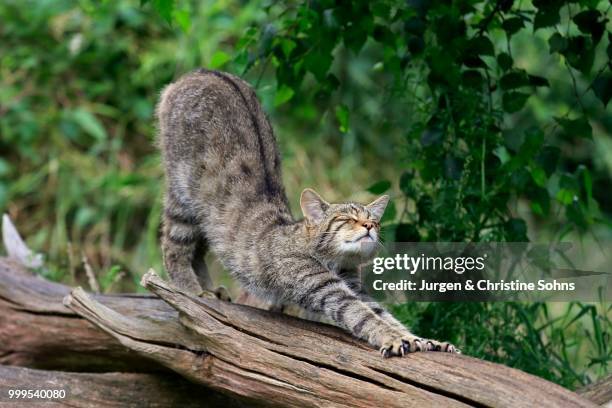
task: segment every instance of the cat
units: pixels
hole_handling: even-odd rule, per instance
[[[281,161],[273,130],[254,92],[246,82],[228,73],[199,69],[184,76],[164,89],[156,111],[159,128],[159,144],[165,169],[166,183],[162,237],[164,265],[172,281],[184,290],[196,294],[213,287],[202,257],[210,248],[228,271],[249,293],[277,304],[296,304],[309,311],[319,314],[380,350],[383,357],[398,356],[417,351],[459,352],[452,344],[419,338],[409,331],[389,313],[357,290],[355,277],[358,266],[374,257],[374,245],[363,245],[378,241],[381,217],[390,198],[385,195],[366,205],[355,203],[329,204],[312,189],[304,189],[299,200],[304,219],[298,221],[293,218],[281,179]]]

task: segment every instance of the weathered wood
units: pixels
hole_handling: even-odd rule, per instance
[[[577,390],[576,392],[583,397],[599,405],[612,407],[612,375],[608,375],[607,377],[603,378],[596,382],[588,385]]]
[[[42,407],[60,407],[95,408],[101,407],[136,408],[146,407],[153,408],[179,407],[183,408],[210,407],[238,407],[246,405],[210,391],[203,387],[192,383],[173,373],[155,373],[157,374],[116,372],[110,373],[83,373],[48,371],[18,367],[0,366],[0,405],[13,402],[13,406]],[[65,398],[49,399],[10,399],[7,392],[11,390],[65,390]]]
[[[130,364],[145,370],[146,364],[167,368],[190,380],[250,403],[260,402],[281,406],[514,406],[593,406],[590,402],[563,388],[517,370],[468,357],[439,353],[416,353],[402,358],[382,359],[377,351],[335,328],[214,299],[190,297],[152,274],[145,275],[144,286],[164,300],[134,295],[108,296],[87,294],[78,288],[65,300],[71,310],[58,303],[58,298],[68,293],[68,288],[18,271],[22,268],[0,258],[0,301],[19,319],[25,316],[34,316],[28,331],[34,338],[37,325],[44,325],[46,319],[66,319],[76,323],[78,330],[64,323],[67,332],[59,342],[51,340],[51,323],[44,331],[46,335],[14,353],[15,341],[9,348],[2,344],[20,324],[0,318],[0,356],[15,362],[15,356],[36,355],[42,357],[50,344],[54,354],[70,355],[74,349],[86,363],[80,365],[71,360],[80,369],[86,369],[87,358],[97,355],[102,369],[109,363],[105,358],[120,360],[131,356]],[[93,325],[75,317],[74,311],[104,331],[97,332]],[[27,353],[30,346],[39,349],[38,353]],[[89,345],[79,346],[81,335]],[[55,365],[62,359],[55,356]]]
[[[258,400],[272,401],[285,406],[318,406],[325,404],[340,406],[510,406],[592,406],[589,402],[563,388],[517,370],[468,357],[441,353],[416,353],[403,358],[383,360],[376,351],[331,327],[282,316],[265,311],[212,299],[191,297],[149,272],[143,278],[143,285],[179,311],[181,322],[192,330],[197,336],[174,335],[153,342],[146,337],[150,330],[144,321],[126,317],[99,303],[79,288],[66,301],[75,311],[116,337],[126,346],[152,358],[193,381]]]
[[[32,274],[17,262],[6,258],[0,258],[0,364],[25,366],[34,368],[97,372],[102,371],[118,371],[147,372],[163,370],[165,368],[135,354],[108,335],[64,306],[61,300],[70,292],[70,288],[41,278]],[[103,302],[126,314],[138,315],[142,313],[151,314],[172,322],[177,320],[177,313],[161,300],[148,295],[112,295],[95,295]]]

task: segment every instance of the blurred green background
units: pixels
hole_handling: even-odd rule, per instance
[[[448,241],[487,240],[547,242],[565,240],[610,250],[612,202],[612,116],[610,105],[610,7],[606,1],[575,2],[552,11],[540,2],[417,2],[351,2],[181,1],[5,0],[0,3],[0,210],[9,214],[31,248],[47,256],[41,275],[73,285],[87,285],[85,263],[94,270],[102,291],[142,291],[137,282],[149,267],[162,271],[159,236],[163,175],[155,142],[154,108],[162,87],[193,68],[204,67],[231,71],[253,84],[271,118],[282,153],[285,186],[296,215],[300,190],[312,186],[330,201],[351,200],[366,201],[385,191],[394,197],[385,219],[385,239],[392,241]],[[590,304],[424,303],[395,306],[394,313],[421,335],[453,341],[468,354],[511,365],[574,389],[608,374],[611,358],[611,304],[603,302]],[[216,281],[237,290],[211,256]],[[603,28],[601,35],[590,27]]]

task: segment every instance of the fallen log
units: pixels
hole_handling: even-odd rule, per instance
[[[95,408],[99,407],[138,408],[142,407],[163,408],[173,406],[185,408],[208,407],[239,407],[243,405],[219,394],[212,394],[206,389],[171,373],[159,373],[155,374],[114,372],[110,373],[79,373],[38,370],[21,367],[0,366],[0,404],[12,402],[17,406],[66,407]],[[14,392],[12,399],[7,390],[36,390],[43,391],[43,398],[17,398]],[[53,393],[47,392],[56,390],[57,398],[53,398]]]
[[[74,310],[117,338],[123,344],[192,380],[225,392],[230,392],[259,401],[272,401],[285,406],[319,406],[323,404],[338,406],[471,406],[571,406],[592,406],[575,394],[541,379],[510,368],[467,357],[441,353],[420,353],[384,361],[375,350],[332,327],[316,324],[214,299],[191,297],[149,272],[143,278],[143,285],[179,311],[181,322],[199,336],[194,344],[193,337],[181,338],[174,334],[154,343],[145,337],[150,331],[143,320],[129,319],[98,302],[80,289],[75,289],[65,302]]]
[[[20,264],[8,258],[0,258],[0,365],[17,365],[41,369],[98,372],[113,371],[148,372],[164,370],[160,366],[131,352],[108,335],[64,306],[61,301],[72,290],[67,286],[48,281],[30,273]],[[168,321],[176,320],[177,314],[174,310],[162,301],[149,295],[110,295],[95,295],[97,299],[127,314],[136,314],[145,309],[157,315],[168,314]]]
[[[85,371],[88,357],[97,356],[99,369],[113,368],[113,359],[132,359],[124,367],[134,364],[139,370],[166,368],[191,381],[246,402],[282,406],[464,406],[562,406],[566,407],[593,406],[590,402],[559,386],[511,368],[468,357],[441,353],[416,353],[402,358],[382,359],[377,351],[336,328],[214,299],[191,297],[149,272],[143,279],[144,285],[161,299],[131,295],[91,295],[77,288],[64,300],[70,309],[59,303],[59,298],[69,292],[68,288],[24,273],[22,267],[0,257],[0,304],[13,312],[12,320],[0,318],[0,355],[6,364],[21,361],[38,362],[37,358],[49,359],[57,366],[64,361]],[[46,330],[36,332],[35,327],[55,317],[70,320],[78,328],[65,323],[62,342],[53,340]],[[34,315],[38,320],[28,320],[28,347],[21,347],[13,341],[10,348],[3,343],[19,325],[18,319]],[[79,354],[79,358],[61,357]],[[77,318],[75,312],[89,321]]]
[[[612,375],[607,375],[609,376],[603,378],[596,382],[583,387],[577,390],[576,392],[583,397],[593,402],[598,405],[612,407]]]

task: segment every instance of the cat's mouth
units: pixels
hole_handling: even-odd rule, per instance
[[[371,236],[369,232],[368,232],[353,240],[348,240],[344,242],[349,243],[368,242],[373,242],[374,240],[372,236]]]

